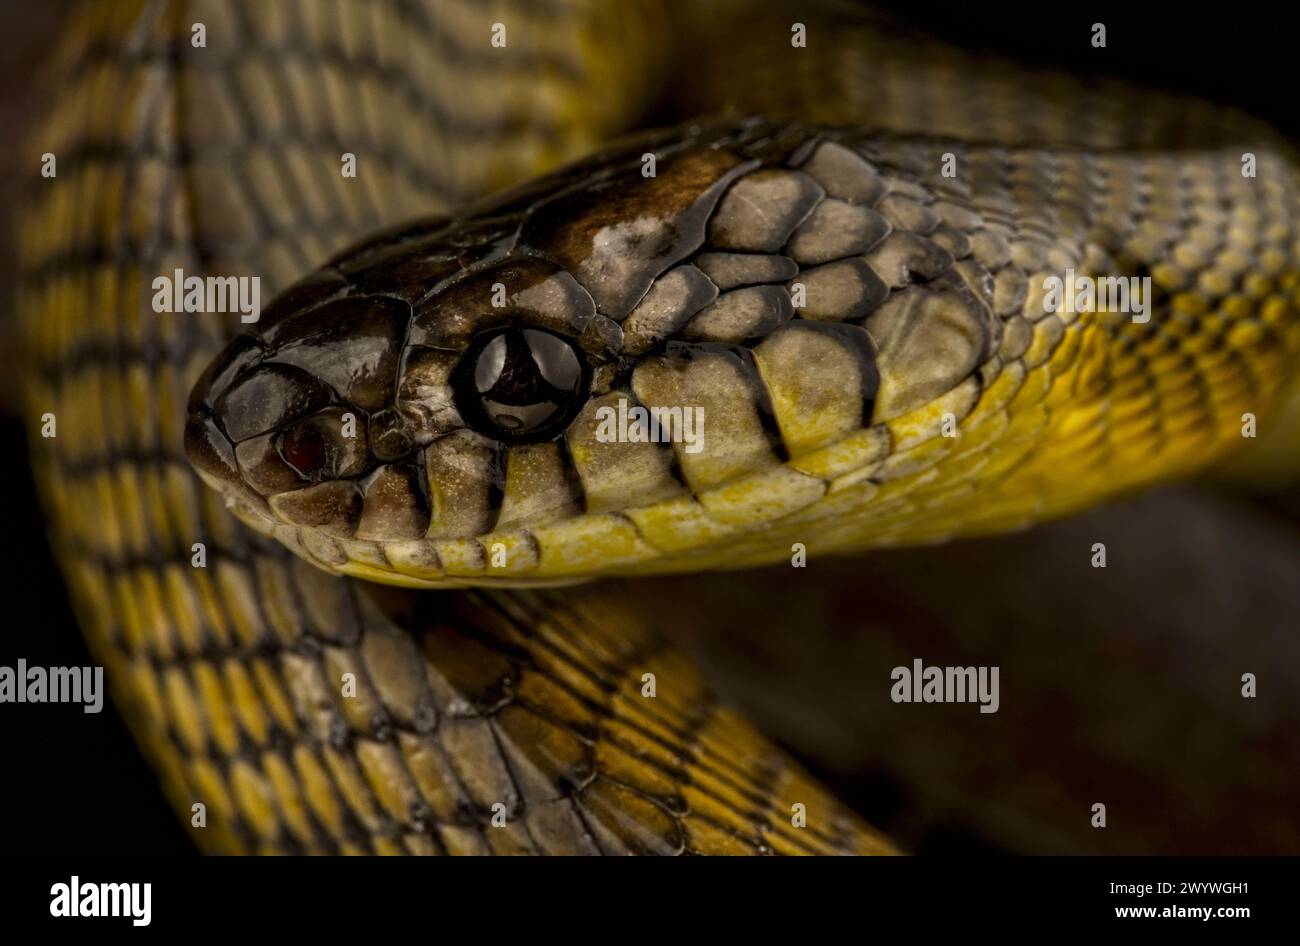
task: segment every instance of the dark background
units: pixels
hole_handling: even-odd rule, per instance
[[[1300,113],[1295,104],[1300,15],[1283,5],[1229,4],[1210,13],[1188,5],[1086,4],[984,5],[927,5],[924,26],[958,41],[1084,74],[1107,74],[1201,95],[1244,108],[1267,119],[1294,138],[1300,138]],[[111,705],[100,715],[87,716],[77,707],[4,704],[0,710],[0,848],[9,852],[118,852],[193,853],[192,847]],[[6,538],[0,544],[0,664],[12,665],[19,657],[44,666],[92,663],[71,616],[61,578],[50,558],[26,460],[25,422],[16,404],[13,383],[17,361],[11,319],[15,240],[11,222],[20,184],[31,169],[18,167],[16,143],[32,109],[31,83],[68,3],[0,0],[0,210],[7,225],[0,237],[0,403],[7,411],[0,423]],[[934,826],[919,846],[922,851],[953,852],[990,849],[968,826]],[[906,786],[858,786],[840,785],[869,815],[888,820]],[[1091,23],[1107,24],[1107,49],[1090,48]],[[887,3],[901,19],[917,22],[912,3]],[[794,19],[801,4],[790,3]]]

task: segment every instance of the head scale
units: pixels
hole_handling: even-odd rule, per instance
[[[473,208],[456,220],[403,227],[350,250],[280,296],[266,312],[259,335],[237,338],[195,385],[186,443],[195,466],[244,520],[327,568],[398,583],[440,585],[576,580],[694,554],[822,501],[839,470],[886,455],[890,434],[871,422],[881,397],[896,415],[934,396],[931,391],[882,390],[877,348],[864,324],[891,292],[865,255],[888,245],[892,224],[869,206],[887,190],[860,155],[803,129],[749,120],[639,141]],[[932,245],[930,260],[910,242],[883,254],[886,263],[905,251],[913,271],[925,273],[951,315],[971,301]],[[983,350],[958,353],[973,364],[988,354]],[[654,175],[644,175],[646,153],[656,155]]]

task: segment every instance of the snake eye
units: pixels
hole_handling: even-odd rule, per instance
[[[482,336],[472,345],[459,365],[454,383],[459,407],[463,417],[484,434],[502,440],[524,441],[545,439],[563,429],[577,413],[581,405],[586,372],[578,350],[567,340],[544,330],[509,328]]]

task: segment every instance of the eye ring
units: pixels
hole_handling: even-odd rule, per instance
[[[581,349],[570,339],[541,328],[510,326],[485,332],[474,339],[451,376],[456,402],[463,419],[481,434],[506,443],[531,443],[553,439],[571,424],[585,402],[590,373]]]

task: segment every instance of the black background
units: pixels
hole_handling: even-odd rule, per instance
[[[892,3],[896,14],[970,46],[983,47],[1086,75],[1107,74],[1196,94],[1242,107],[1269,120],[1292,138],[1300,137],[1300,111],[1296,107],[1296,65],[1300,57],[1300,16],[1286,5],[1241,4],[1209,8],[1186,4],[1158,4],[926,5],[924,20],[916,12],[917,4]],[[111,705],[94,717],[73,706],[4,706],[0,712],[0,851],[60,854],[107,852],[193,853],[193,847]],[[20,656],[37,665],[86,665],[92,663],[69,611],[61,577],[51,561],[25,458],[24,422],[13,403],[12,380],[15,358],[11,324],[1,336],[0,385],[11,413],[0,425],[6,537],[0,544],[0,663],[12,665]],[[7,219],[25,168],[19,169],[14,143],[30,109],[30,84],[66,4],[5,1],[0,4],[0,116],[5,129],[0,161],[0,194]],[[11,299],[14,235],[7,230],[0,246],[0,298]],[[928,845],[934,851],[968,850],[979,846],[957,833]],[[1107,25],[1107,49],[1090,47],[1092,23]],[[800,5],[790,4],[795,19]]]

